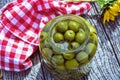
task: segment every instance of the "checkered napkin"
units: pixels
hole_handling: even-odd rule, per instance
[[[38,49],[39,43],[39,36],[42,29],[48,21],[56,16],[66,14],[74,14],[78,15],[85,14],[90,10],[90,3],[86,2],[70,2],[68,3],[63,1],[53,0],[17,0],[10,3],[3,7],[0,11],[0,51],[0,69],[3,69],[9,71],[22,71],[27,69],[31,67],[32,65],[32,61],[31,63],[30,56]]]

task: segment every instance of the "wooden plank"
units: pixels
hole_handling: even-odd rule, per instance
[[[85,80],[119,80],[120,78],[120,53],[119,55],[120,51],[120,24],[119,19],[120,21],[120,15],[116,18],[116,22],[111,22],[107,24],[104,26],[101,22],[101,16],[98,16],[98,8],[96,4],[92,3],[92,8],[89,13],[83,16],[84,17],[88,19],[95,27],[98,33],[99,39],[98,49],[92,63],[92,68],[89,75],[82,79]],[[3,74],[4,80],[54,80],[44,67],[44,65],[43,63],[41,67],[40,58],[42,62],[43,60],[42,61],[41,57],[38,52],[32,57],[33,65],[34,66],[30,69],[26,71],[17,73],[15,72],[13,72],[3,71]],[[7,2],[9,0],[1,0],[0,2],[5,1]]]
[[[4,6],[4,4],[5,6],[7,2],[8,3],[14,0],[0,0],[0,8]]]
[[[120,51],[120,36],[119,38],[120,34],[120,20],[119,22],[120,18],[120,13],[116,18],[115,16],[115,21],[113,21],[115,22],[111,21],[107,23],[105,24],[107,25],[103,25],[104,33],[105,31],[106,35],[110,42],[112,48],[115,54],[115,56],[120,67],[120,53],[119,55]],[[97,4],[95,5],[96,7],[97,9]]]
[[[90,22],[93,23],[93,24],[97,30],[99,38],[99,44],[97,53],[93,61],[93,66],[94,64],[91,75],[95,74],[93,75],[95,76],[91,76],[92,79],[89,80],[95,80],[93,79],[98,80],[116,80],[120,79],[120,69],[118,61],[116,58],[114,51],[112,47],[112,45],[110,41],[110,39],[107,35],[104,29],[104,27],[107,29],[107,26],[102,26],[104,25],[101,23],[101,19],[100,17],[102,16],[98,16],[98,9],[95,7],[99,5],[97,5],[93,3],[92,6],[93,7],[91,11],[91,14],[90,12],[88,17],[87,15],[87,20],[88,18]],[[120,43],[119,41],[118,44]],[[96,78],[94,77],[97,76]],[[110,34],[109,32],[108,34]],[[117,54],[119,54],[118,52]]]

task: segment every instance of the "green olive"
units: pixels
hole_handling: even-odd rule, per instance
[[[63,65],[64,63],[64,59],[62,55],[54,55],[52,58],[51,62],[55,65]]]
[[[76,55],[76,59],[79,61],[80,65],[87,63],[89,61],[88,58],[88,54],[85,52],[83,51],[81,52]]]
[[[86,53],[88,53],[89,57],[90,60],[94,55],[96,51],[97,48],[95,44],[93,43],[88,43],[86,47]]]
[[[53,51],[51,49],[47,48],[43,48],[42,50],[43,58],[44,56],[46,60],[47,59],[49,62],[53,54]]]
[[[75,32],[79,31],[79,26],[81,25],[77,22],[72,20],[70,20],[68,25],[70,30],[73,30]]]
[[[68,49],[72,50],[70,49],[76,49],[81,46],[80,45],[78,42],[74,41],[75,42],[71,42],[68,48]]]
[[[54,40],[55,42],[59,42],[64,40],[64,37],[62,33],[60,33],[58,32],[54,34]]]
[[[53,66],[58,70],[65,70],[65,66],[63,65],[56,65],[58,66]]]
[[[64,35],[64,37],[66,41],[70,41],[74,40],[75,34],[75,32],[71,30],[67,30]]]
[[[40,35],[40,41],[44,41],[48,36],[47,32],[43,31],[42,31]]]
[[[74,53],[63,53],[63,57],[68,60],[72,59],[72,57],[73,59],[75,55],[74,54]]]
[[[60,44],[55,44],[55,46],[52,46],[53,54],[57,54],[55,55],[59,54],[63,54],[61,52],[56,49],[56,48],[61,49],[62,49],[62,45]]]
[[[76,59],[73,59],[66,61],[65,64],[66,69],[71,70],[69,69],[74,69],[78,68],[79,64]]]
[[[97,44],[96,45],[97,47],[98,42],[98,38],[96,34],[94,33],[90,33],[90,35],[89,42]]]
[[[65,21],[62,21],[58,22],[56,26],[56,30],[59,32],[64,32],[68,30],[68,25],[67,21],[63,20]]]
[[[85,41],[86,37],[86,33],[82,31],[81,31],[77,33],[76,32],[75,40],[81,44]]]

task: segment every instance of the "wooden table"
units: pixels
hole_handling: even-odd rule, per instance
[[[120,80],[120,14],[117,18],[116,16],[116,21],[107,23],[106,25],[103,25],[101,20],[102,20],[101,16],[98,15],[99,10],[96,3],[91,3],[92,5],[92,7],[89,13],[83,16],[85,18],[89,20],[95,27],[98,33],[99,38],[99,42],[97,51],[92,63],[92,68],[89,75],[84,78],[83,80]],[[3,76],[4,80],[54,80],[50,74],[45,69],[43,64],[41,64],[42,58],[38,50],[35,54],[34,56],[33,54],[31,58],[33,62],[33,67],[30,69],[26,71],[20,72],[19,73],[15,72],[1,71],[3,72]],[[0,7],[4,6],[4,5],[13,0],[0,0]]]

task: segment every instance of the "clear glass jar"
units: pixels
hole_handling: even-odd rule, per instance
[[[69,15],[65,15],[56,17],[47,23],[43,30],[42,31],[40,37],[40,51],[42,54],[44,60],[45,66],[46,64],[47,69],[53,76],[56,80],[78,80],[88,74],[90,70],[91,66],[91,60],[95,54],[97,47],[98,43],[98,39],[97,34],[95,29],[88,21],[83,18],[82,17],[70,14]]]

